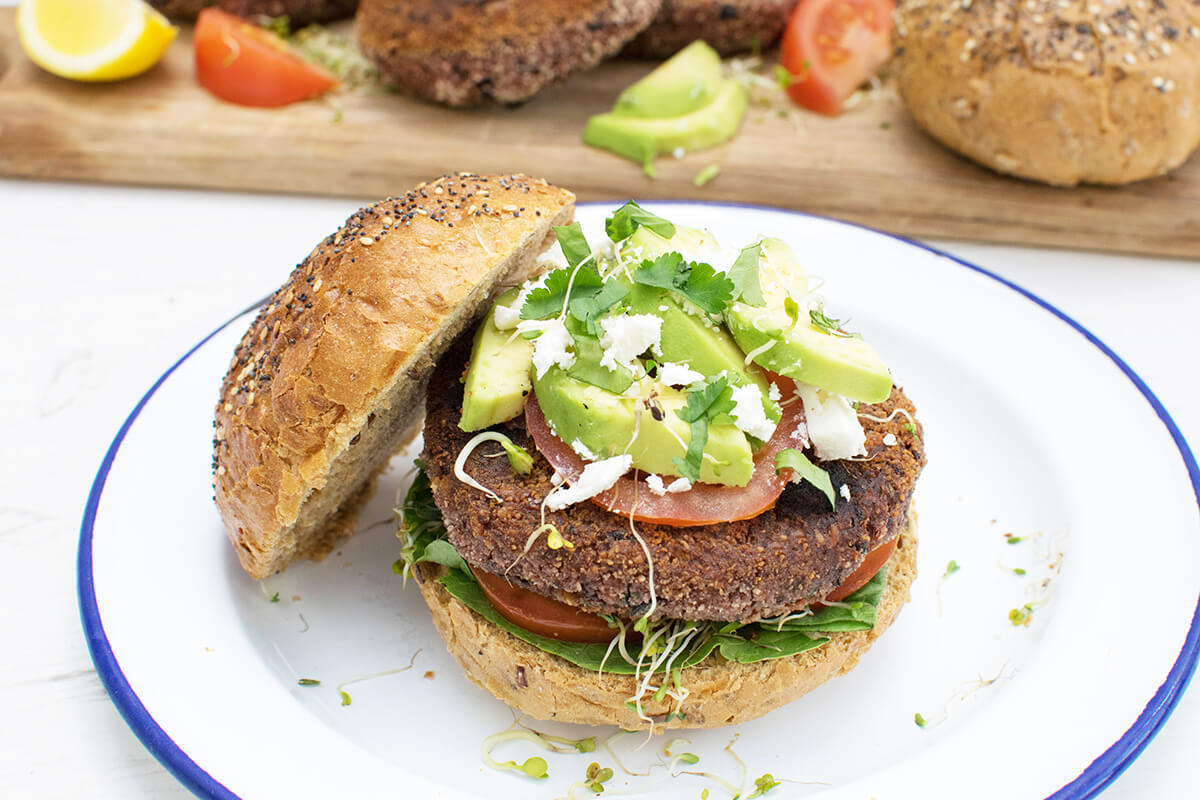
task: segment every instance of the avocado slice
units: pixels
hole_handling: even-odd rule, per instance
[[[739,347],[746,353],[755,353],[754,362],[770,370],[850,399],[871,403],[881,402],[889,396],[892,384],[891,375],[877,352],[861,338],[831,334],[812,324],[805,315],[794,324],[783,309],[777,306],[755,307],[735,301],[725,314],[726,323]],[[770,343],[774,343],[766,350],[760,349]]]
[[[615,115],[642,118],[662,118],[679,116],[690,113],[709,102],[714,95],[722,79],[719,53],[702,40],[697,40],[681,50],[646,76],[623,91],[616,101],[613,111]]]
[[[732,337],[720,327],[709,324],[705,318],[687,313],[671,294],[658,288],[635,284],[629,297],[630,308],[633,313],[654,314],[663,319],[660,347],[663,362],[682,363],[707,377],[713,377],[725,372],[733,386],[755,384],[760,390],[766,415],[771,421],[779,421],[782,411],[769,397],[769,384],[760,370],[746,364],[744,355]]]
[[[747,91],[734,79],[722,79],[709,103],[680,116],[660,118],[641,118],[609,112],[590,117],[584,133],[585,144],[608,150],[647,166],[659,153],[669,153],[679,148],[688,151],[712,147],[733,137],[739,128],[747,107]]]
[[[500,296],[475,334],[464,389],[463,407],[459,427],[468,432],[479,430],[513,418],[521,413],[532,386],[530,375],[533,347],[532,341],[514,335],[516,331],[501,331],[494,325],[495,306],[510,304],[519,292],[513,288]]]
[[[685,457],[690,436],[690,426],[674,413],[686,405],[686,393],[659,385],[653,402],[662,413],[660,421],[643,398],[617,395],[574,378],[558,367],[551,367],[535,384],[538,402],[549,424],[560,439],[569,444],[578,440],[601,459],[628,452],[636,468],[645,472],[676,476],[680,475],[672,459]],[[708,429],[709,434],[700,471],[700,481],[745,487],[753,473],[753,457],[747,437],[733,425],[712,423]]]
[[[637,251],[642,259],[652,260],[668,252],[679,252],[686,258],[690,260],[697,258],[698,253],[716,246],[716,239],[711,233],[702,230],[676,225],[674,237],[666,238],[644,226],[637,228],[622,246],[621,252],[623,256],[631,251]]]

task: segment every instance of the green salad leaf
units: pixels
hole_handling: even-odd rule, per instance
[[[630,237],[638,227],[645,226],[658,235],[668,239],[674,236],[676,231],[674,224],[642,208],[635,201],[628,201],[610,217],[606,219],[605,226],[606,235],[614,242],[620,242]]]
[[[800,450],[793,448],[787,448],[780,451],[775,458],[776,470],[791,469],[795,475],[807,481],[821,491],[828,499],[832,509],[835,505],[835,494],[828,472],[812,463]]]
[[[704,449],[707,443],[709,423],[718,415],[727,414],[734,408],[728,377],[722,374],[707,381],[688,393],[685,407],[674,412],[681,419],[690,424],[690,438],[687,450],[684,458],[674,457],[673,462],[682,475],[694,483],[698,482]]]
[[[760,241],[741,250],[729,271],[729,277],[734,287],[733,299],[741,301],[753,306],[764,306],[766,302],[763,296],[760,282],[759,267],[762,249],[762,245]]]
[[[591,256],[592,252],[579,222],[575,221],[565,226],[557,226],[553,229],[566,260],[571,267],[575,267]]]

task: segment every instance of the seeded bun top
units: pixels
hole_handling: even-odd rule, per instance
[[[1090,0],[906,0],[896,14],[898,53],[895,65],[899,89],[916,122],[945,145],[998,171],[1059,185],[1083,183],[1123,183],[1161,174],[1182,163],[1200,141],[1200,5],[1190,0],[1134,0],[1119,5]]]
[[[571,221],[574,195],[538,179],[454,173],[358,211],[316,247],[262,309],[236,349],[216,410],[213,461],[215,500],[244,569],[255,578],[269,576],[301,557],[321,558],[343,535],[372,479],[420,421],[425,381],[437,358],[478,313],[500,284],[525,280],[535,268],[538,255],[554,241],[552,227]]]

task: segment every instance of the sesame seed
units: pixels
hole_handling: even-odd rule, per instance
[[[1160,76],[1155,76],[1151,81],[1152,85],[1156,88],[1161,89],[1164,84],[1164,79]]]
[[[975,38],[970,38],[965,41],[963,46],[964,50],[970,51],[974,50],[977,45]]]
[[[374,240],[368,236],[362,236],[359,240],[360,244],[364,246],[368,246],[372,245]]]
[[[1165,79],[1162,89],[1163,93],[1172,91],[1176,86],[1175,80],[1170,79]]]
[[[381,222],[384,226],[388,226],[392,225],[394,221],[391,216],[384,216],[381,220]]]
[[[1170,55],[1172,51],[1170,44],[1165,41],[1161,43],[1161,51],[1164,56]]]
[[[1127,64],[1132,65],[1136,64],[1136,58],[1132,52],[1126,52],[1123,57],[1123,59]]]
[[[1034,24],[1039,25],[1044,24],[1044,17],[1040,14],[1031,14],[1031,20]]]
[[[1078,62],[1082,62],[1086,59],[1084,55],[1081,51],[1077,50],[1072,52],[1071,57],[1074,61]]]

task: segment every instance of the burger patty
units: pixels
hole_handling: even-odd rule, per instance
[[[577,70],[587,68],[612,55],[651,22],[662,0],[547,0],[534,4],[508,0],[361,0],[356,17],[357,32],[363,52],[375,62],[382,74],[401,88],[430,101],[458,107],[495,102],[509,104],[522,103],[544,87]]]
[[[748,622],[788,612],[827,595],[860,565],[867,553],[904,531],[914,484],[925,461],[920,428],[901,413],[885,423],[863,419],[868,455],[865,460],[822,462],[839,496],[834,510],[823,493],[807,483],[788,484],[773,508],[750,520],[690,527],[634,523],[652,556],[657,603],[652,617]],[[478,446],[466,461],[465,471],[502,498],[500,503],[454,477],[454,461],[473,435],[458,429],[463,395],[462,378],[470,348],[470,334],[460,339],[434,371],[427,394],[424,459],[435,501],[442,511],[450,542],[470,565],[506,576],[513,584],[590,611],[632,619],[645,614],[651,603],[646,554],[631,532],[630,518],[611,513],[588,500],[545,516],[574,547],[551,550],[540,537],[523,557],[528,538],[542,522],[541,503],[552,488],[553,467],[538,453],[521,417],[495,427],[533,455],[533,469],[527,477],[516,474],[496,444]],[[900,408],[912,416],[913,406],[898,388],[883,404],[860,406],[859,413],[884,419]],[[883,443],[888,433],[896,438],[893,445]]]
[[[173,20],[192,21],[203,8],[213,6],[250,20],[257,16],[272,17],[286,16],[293,29],[315,22],[325,22],[348,17],[354,14],[358,0],[149,0],[151,4]]]
[[[631,57],[657,59],[667,58],[697,39],[702,39],[724,56],[772,47],[780,38],[798,0],[663,0],[661,8],[651,24],[624,48],[623,54]]]

